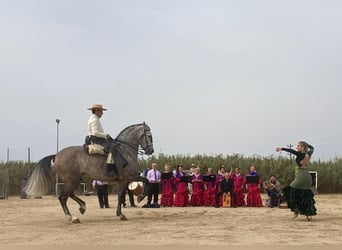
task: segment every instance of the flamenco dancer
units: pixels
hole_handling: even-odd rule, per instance
[[[203,177],[204,183],[205,181],[204,187],[205,185],[205,191],[203,192],[204,206],[210,207],[215,206],[216,202],[216,187],[215,185],[216,177],[214,173],[212,168],[208,168],[206,175]]]
[[[164,172],[161,176],[161,185],[162,189],[161,202],[161,206],[166,207],[172,207],[174,202],[174,189],[173,184],[174,178],[172,173],[170,170],[170,165],[166,164],[165,164],[164,168]]]
[[[277,152],[281,151],[285,151],[297,156],[295,160],[298,166],[298,171],[294,180],[286,187],[283,190],[286,201],[287,199],[288,206],[294,213],[294,218],[298,217],[299,214],[305,215],[308,221],[312,220],[312,216],[316,214],[314,195],[311,189],[312,185],[312,178],[308,170],[308,166],[310,162],[310,159],[315,149],[305,141],[299,141],[297,145],[295,150],[289,148],[277,147],[276,150]]]
[[[234,192],[236,195],[236,206],[245,206],[245,201],[243,185],[244,186],[245,179],[243,174],[241,174],[241,169],[238,167],[236,167],[235,170],[234,187]]]
[[[190,204],[193,206],[201,206],[204,204],[203,195],[204,187],[203,176],[200,172],[200,167],[197,166],[195,169],[195,174],[192,175],[192,188],[193,192],[192,192],[190,200]]]
[[[174,184],[176,188],[174,203],[174,206],[179,207],[184,207],[188,205],[189,201],[189,199],[188,195],[189,193],[188,188],[188,184],[187,180],[186,182],[181,181],[181,177],[186,176],[187,176],[185,172],[183,170],[183,166],[181,165],[177,165],[176,172],[176,173],[174,176]]]
[[[262,201],[260,193],[260,189],[261,181],[260,177],[254,165],[251,165],[248,172],[246,175],[247,196],[247,206],[250,207],[263,207]],[[251,177],[258,177],[254,179],[256,181],[254,182],[248,182],[248,178]]]

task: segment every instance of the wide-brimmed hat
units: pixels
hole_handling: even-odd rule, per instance
[[[88,110],[100,109],[101,110],[106,111],[107,109],[102,107],[104,106],[100,104],[92,104],[92,107],[88,108]]]

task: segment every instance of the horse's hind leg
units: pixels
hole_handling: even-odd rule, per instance
[[[85,202],[80,199],[74,195],[73,192],[74,189],[69,187],[65,183],[63,188],[59,196],[59,200],[65,214],[66,219],[72,222],[73,223],[80,223],[80,221],[77,217],[73,217],[70,212],[67,206],[67,201],[69,196],[73,199],[80,204],[80,212],[83,205],[84,212],[85,210]],[[76,197],[76,199],[74,198]]]
[[[79,210],[81,214],[84,214],[86,210],[86,203],[81,199],[73,193],[71,195],[70,193],[70,198],[71,198],[77,202],[80,206]]]
[[[67,201],[69,196],[70,195],[66,193],[62,190],[58,198],[63,209],[65,216],[67,220],[72,221],[72,216],[67,206]]]

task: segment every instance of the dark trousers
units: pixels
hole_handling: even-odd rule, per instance
[[[274,190],[269,190],[268,188],[267,193],[270,198],[271,204],[271,206],[278,206],[279,193],[278,192]]]
[[[101,208],[105,207],[109,207],[108,198],[108,185],[99,185],[95,188],[97,188],[97,193],[99,204]]]
[[[128,197],[129,197],[130,205],[133,206],[135,205],[133,192],[131,190],[127,189]]]
[[[232,199],[232,206],[236,206],[237,202],[236,197],[236,193],[232,191],[229,191]],[[216,205],[219,205],[219,199],[224,193],[228,193],[227,192],[221,191],[219,192],[217,192],[216,197]]]
[[[126,188],[126,190],[123,196],[122,197],[121,204],[126,205],[126,193],[128,194],[130,203],[131,206],[135,206],[134,198],[134,194],[133,194],[132,190],[128,189],[128,185]]]
[[[153,198],[153,203],[158,203],[159,187],[159,183],[149,183],[149,190],[147,204],[151,204],[152,200],[152,196]]]

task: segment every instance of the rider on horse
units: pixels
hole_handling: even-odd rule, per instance
[[[91,108],[87,109],[92,111],[92,115],[90,117],[88,121],[88,135],[86,138],[86,143],[88,146],[88,150],[89,154],[104,154],[108,153],[107,158],[107,171],[106,175],[110,177],[118,177],[117,167],[124,167],[127,165],[127,161],[123,158],[121,154],[118,150],[118,145],[116,142],[109,134],[105,133],[101,124],[100,119],[103,115],[103,111],[108,110],[100,104],[93,104]]]

